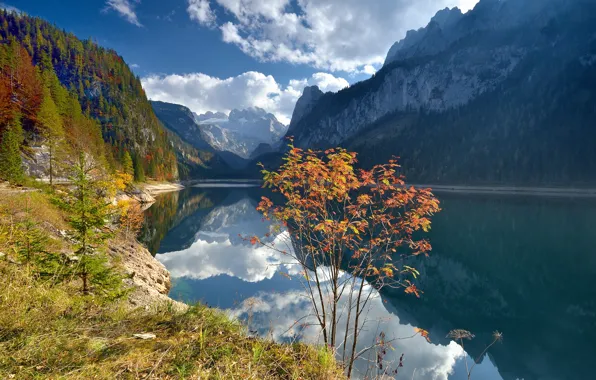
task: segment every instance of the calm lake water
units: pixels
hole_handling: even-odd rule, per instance
[[[430,238],[433,250],[429,258],[417,258],[414,263],[422,275],[418,284],[425,293],[418,299],[399,291],[382,291],[368,309],[368,321],[360,337],[361,347],[371,345],[382,330],[388,339],[411,337],[416,326],[430,331],[430,343],[420,336],[396,341],[388,352],[386,362],[396,361],[403,353],[404,364],[396,379],[467,379],[464,358],[470,364],[491,341],[491,333],[496,330],[503,332],[503,342],[493,346],[473,371],[471,379],[594,379],[593,361],[596,355],[596,200],[531,197],[455,195],[437,193],[444,210],[434,218]],[[249,328],[262,336],[285,342],[297,338],[314,342],[319,334],[316,327],[300,329],[291,325],[309,313],[311,307],[297,278],[298,266],[276,252],[252,246],[240,236],[258,235],[264,238],[270,227],[254,209],[263,192],[259,187],[227,186],[218,187],[188,188],[181,192],[163,194],[146,213],[147,222],[142,234],[143,240],[173,275],[172,297],[185,302],[201,302],[227,310],[231,315],[247,321]],[[465,350],[445,337],[451,329],[466,329],[477,335],[473,340],[465,342]],[[361,372],[368,366],[361,360],[358,368]],[[377,356],[371,352],[370,360],[374,363]]]

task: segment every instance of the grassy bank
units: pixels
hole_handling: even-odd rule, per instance
[[[28,225],[25,220],[33,223],[45,235],[43,251],[67,252],[73,248],[63,231],[69,228],[64,212],[52,204],[45,193],[39,191],[27,193],[0,193],[0,310],[0,378],[30,379],[47,378],[104,379],[154,379],[212,378],[231,379],[330,379],[342,377],[331,354],[325,349],[299,344],[285,345],[249,337],[244,326],[228,317],[224,312],[197,304],[182,313],[166,302],[133,309],[125,296],[115,299],[97,290],[85,295],[81,292],[79,280],[56,282],[53,276],[44,275],[16,253],[13,236],[18,228]],[[152,333],[156,338],[146,340],[133,337],[140,333]],[[119,266],[116,259],[111,269],[117,273]]]

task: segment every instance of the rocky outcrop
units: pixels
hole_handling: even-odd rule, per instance
[[[115,239],[109,243],[109,254],[115,261],[121,265],[125,272],[129,276],[126,280],[127,284],[133,287],[134,291],[129,296],[130,304],[134,307],[149,307],[155,303],[166,302],[170,302],[177,308],[181,310],[186,309],[186,305],[168,298],[168,294],[171,287],[171,282],[170,275],[165,266],[155,259],[148,250],[135,240],[131,239],[127,240],[121,240]]]

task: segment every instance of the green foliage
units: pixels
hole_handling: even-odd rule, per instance
[[[70,178],[74,187],[73,193],[65,197],[64,204],[69,214],[69,222],[73,230],[73,238],[76,243],[75,253],[78,258],[78,262],[73,269],[73,274],[79,277],[82,281],[82,291],[87,294],[93,286],[105,291],[113,291],[117,293],[120,281],[111,271],[103,251],[106,240],[110,237],[107,224],[111,215],[111,206],[103,193],[103,189],[99,187],[93,177],[97,173],[97,169],[82,152],[74,169],[74,175]]]
[[[128,151],[126,151],[123,156],[122,163],[124,173],[131,175],[134,175],[134,170],[132,157]]]
[[[31,218],[27,218],[24,222],[20,223],[17,227],[16,242],[15,247],[17,251],[18,255],[22,262],[30,263],[35,260],[43,254],[44,254],[48,239],[46,234],[41,229],[37,227],[35,222]]]
[[[145,179],[145,174],[143,165],[140,158],[139,157],[135,157],[134,164],[134,177],[135,181],[140,182],[144,182],[146,178]]]
[[[23,137],[23,132],[20,121],[16,119],[9,124],[1,133],[0,138],[0,178],[16,183],[19,183],[23,180],[24,174],[21,161],[20,152],[20,147],[24,138]]]
[[[38,122],[42,128],[42,134],[46,140],[47,145],[49,149],[49,166],[48,171],[50,179],[50,185],[53,185],[53,179],[57,158],[64,150],[62,147],[62,141],[64,137],[64,132],[62,124],[62,119],[59,113],[58,108],[55,104],[49,88],[45,88],[44,91],[44,95],[38,115]]]

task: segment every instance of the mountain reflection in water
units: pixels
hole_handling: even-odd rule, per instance
[[[397,291],[383,290],[368,311],[368,321],[359,340],[362,348],[371,345],[382,330],[389,339],[413,336],[414,325],[430,331],[431,344],[419,336],[393,342],[394,351],[388,350],[387,362],[396,361],[404,353],[404,364],[397,379],[467,379],[462,348],[445,337],[450,330],[460,328],[472,331],[477,337],[465,344],[469,363],[482,352],[495,329],[504,333],[503,342],[492,347],[472,374],[472,379],[592,379],[591,358],[596,356],[596,287],[592,284],[596,274],[596,202],[583,199],[574,200],[531,197],[451,195],[438,194],[443,210],[434,219],[430,238],[434,249],[428,258],[418,258],[412,263],[422,273],[419,283],[424,292],[420,300]],[[231,315],[250,321],[250,329],[280,341],[296,339],[316,341],[320,334],[315,326],[304,328],[311,306],[297,278],[301,268],[286,256],[268,249],[253,246],[241,237],[253,235],[282,242],[283,236],[265,236],[271,229],[255,209],[263,190],[258,188],[190,188],[178,193],[163,194],[146,213],[146,222],[141,238],[171,273],[173,280],[172,297],[187,302],[199,301],[228,310]],[[361,360],[358,370],[363,371],[368,365]],[[376,355],[370,351],[369,360],[375,361]]]

